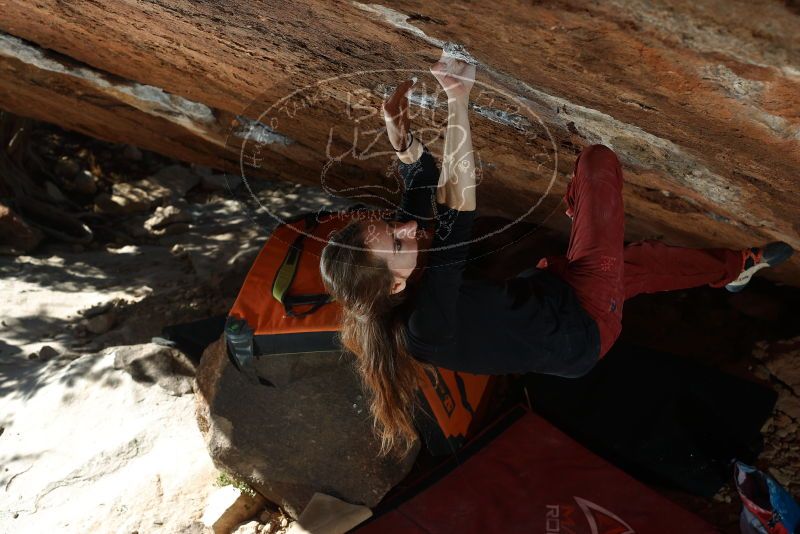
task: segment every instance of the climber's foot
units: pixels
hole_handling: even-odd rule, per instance
[[[739,292],[747,285],[755,273],[764,268],[773,267],[782,263],[790,258],[794,251],[791,246],[783,242],[773,242],[761,247],[755,247],[743,250],[743,268],[738,278],[725,286],[726,289],[731,292]]]

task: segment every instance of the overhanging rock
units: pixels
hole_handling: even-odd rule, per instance
[[[620,154],[626,173],[625,197],[629,239],[658,238],[680,245],[741,247],[779,239],[800,248],[800,191],[796,180],[800,157],[800,17],[794,4],[623,0],[591,4],[563,0],[534,5],[512,4],[502,10],[488,3],[467,6],[409,2],[376,3],[304,1],[295,4],[203,1],[183,4],[161,1],[144,4],[12,0],[4,4],[0,40],[0,107],[106,139],[136,144],[171,156],[245,174],[247,178],[264,176],[320,185],[328,192],[378,202],[397,193],[395,181],[384,173],[392,156],[379,131],[382,121],[377,109],[385,93],[406,76],[416,74],[421,81],[412,101],[415,129],[437,150],[445,106],[426,70],[446,42],[462,43],[478,63],[479,77],[473,93],[473,133],[482,168],[481,211],[544,224],[565,231],[568,223],[558,205],[578,150],[589,143],[605,143]],[[769,276],[800,285],[800,256]]]

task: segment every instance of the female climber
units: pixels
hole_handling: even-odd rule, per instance
[[[427,148],[411,133],[407,96],[414,82],[405,81],[383,105],[388,137],[397,153],[405,190],[398,214],[389,220],[355,221],[333,235],[323,251],[320,266],[325,286],[343,307],[342,344],[356,356],[358,371],[371,397],[370,408],[384,453],[396,448],[407,451],[417,438],[413,420],[421,367],[429,365],[478,374],[544,373],[570,377],[583,376],[606,354],[620,334],[624,301],[638,294],[681,289],[708,284],[738,292],[758,269],[784,262],[793,252],[784,242],[743,250],[677,248],[653,240],[624,246],[623,175],[616,153],[601,144],[587,147],[579,154],[565,198],[572,225],[567,255],[546,258],[503,283],[463,278],[476,206],[476,176],[468,114],[469,95],[475,79],[475,66],[445,55],[430,69],[448,97],[448,115],[441,172]],[[420,261],[419,249],[429,249],[426,261]],[[432,236],[420,229],[433,221]]]

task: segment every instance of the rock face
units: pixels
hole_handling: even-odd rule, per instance
[[[592,3],[564,0],[542,3],[515,3],[504,10],[487,3],[456,7],[444,2],[336,3],[308,0],[292,4],[200,1],[176,7],[170,2],[110,3],[9,0],[0,27],[0,107],[106,139],[130,143],[189,161],[239,173],[241,159],[247,177],[267,176],[322,185],[332,194],[352,195],[361,185],[396,193],[396,181],[384,173],[392,154],[377,130],[381,125],[378,106],[387,90],[416,71],[421,83],[412,100],[415,128],[436,151],[446,105],[426,69],[448,40],[464,45],[478,63],[479,78],[473,93],[473,132],[482,168],[481,210],[567,229],[564,217],[553,217],[580,147],[601,142],[618,151],[626,172],[625,197],[629,239],[658,236],[676,244],[739,247],[780,238],[800,249],[800,190],[795,185],[800,153],[800,15],[795,2],[752,3],[629,0]],[[770,276],[800,285],[800,256]]]
[[[800,474],[796,467],[800,461],[800,448],[797,444],[800,433],[798,426],[800,422],[800,374],[797,361],[800,356],[800,336],[795,338],[770,342],[761,342],[756,345],[753,355],[760,360],[755,372],[759,377],[770,381],[779,394],[772,418],[767,422],[762,430],[765,440],[764,451],[760,457],[769,468],[769,472],[797,498],[800,493]]]
[[[27,224],[14,212],[7,206],[0,204],[0,253],[5,254],[10,254],[28,252],[36,248],[44,237],[41,231]]]
[[[218,340],[204,352],[197,376],[198,422],[216,466],[241,478],[271,501],[281,506],[296,518],[316,492],[329,494],[351,503],[372,507],[409,472],[417,454],[417,450],[402,460],[378,457],[378,444],[372,436],[372,428],[357,379],[347,362],[334,353],[278,356],[260,359],[257,369],[265,384],[251,384],[229,362],[224,342]]]
[[[151,343],[128,347],[120,347],[116,349],[114,365],[115,369],[125,369],[135,381],[146,384],[156,384],[173,395],[178,396],[193,392],[192,384],[195,371],[194,366],[190,359],[179,351]]]
[[[77,359],[56,357],[46,361],[21,361],[4,357],[4,386],[13,385],[0,396],[0,408],[4,414],[0,439],[0,459],[4,468],[0,476],[0,483],[6,490],[0,494],[0,532],[117,532],[121,533],[152,532],[199,534],[206,532],[200,520],[202,511],[218,473],[209,458],[194,419],[194,402],[191,396],[176,397],[159,387],[139,381],[114,366],[118,351],[123,351],[131,361],[137,351],[147,352],[147,345],[111,348],[103,354],[81,356]]]

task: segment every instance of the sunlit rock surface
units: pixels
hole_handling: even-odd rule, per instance
[[[9,0],[0,21],[0,107],[107,139],[131,143],[189,161],[243,173],[246,179],[267,176],[323,186],[326,192],[382,204],[378,197],[396,199],[399,184],[387,170],[392,155],[380,132],[378,106],[386,92],[406,76],[417,75],[420,81],[412,100],[415,130],[437,152],[446,104],[426,71],[446,42],[462,43],[478,63],[479,75],[473,94],[473,133],[482,169],[481,210],[567,230],[568,222],[559,203],[577,153],[585,145],[602,142],[618,152],[626,173],[627,238],[659,238],[680,245],[740,247],[780,239],[800,248],[800,191],[796,179],[800,165],[800,14],[794,2],[670,1],[618,0],[596,3],[557,1],[538,3],[510,2],[502,9],[491,3],[458,4],[422,2],[369,3],[306,1],[287,5],[275,2],[153,2],[145,4]],[[800,257],[769,275],[786,283],[800,284]]]

